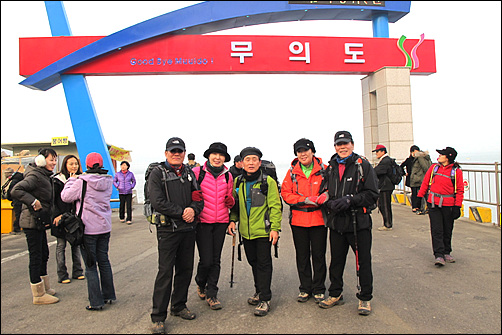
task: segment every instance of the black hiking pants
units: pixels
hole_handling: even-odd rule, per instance
[[[393,221],[391,203],[391,198],[393,191],[380,191],[379,197],[378,200],[378,207],[380,212],[381,212],[383,219],[384,226],[388,228],[392,228],[393,226]]]
[[[343,275],[345,267],[348,250],[350,245],[355,254],[355,237],[353,232],[349,233],[339,233],[330,229],[330,239],[331,263],[329,267],[329,276],[331,283],[328,290],[331,297],[338,297],[343,291]],[[373,282],[371,256],[372,236],[371,229],[364,229],[357,232],[358,257],[359,269],[359,281],[361,288],[361,292],[356,294],[357,298],[364,301],[372,300]]]
[[[221,270],[221,254],[225,239],[228,224],[222,223],[200,223],[197,225],[196,236],[196,240],[199,256],[199,261],[195,278],[195,280],[198,286],[206,290],[206,298],[210,298],[217,297],[218,289],[218,283]]]
[[[327,270],[326,261],[327,229],[325,226],[303,227],[291,225],[296,255],[296,262],[300,283],[299,290],[310,295],[320,294],[324,294],[326,289],[325,282]]]
[[[255,293],[259,293],[259,299],[262,301],[270,301],[272,296],[271,290],[272,270],[272,262],[271,249],[272,243],[267,236],[266,237],[249,240],[243,238],[244,249],[248,263],[251,265],[254,279]]]
[[[429,217],[433,251],[435,257],[444,257],[445,254],[450,254],[452,250],[451,242],[452,240],[452,233],[454,225],[454,221],[452,213],[453,206],[432,207],[432,204],[428,203],[429,211]]]
[[[158,271],[155,282],[153,294],[153,304],[151,316],[152,322],[164,321],[167,317],[167,311],[169,303],[171,299],[171,311],[176,312],[183,310],[186,306],[188,291],[192,277],[194,260],[195,236],[195,230],[184,232],[172,232],[170,227],[157,227],[158,257]]]

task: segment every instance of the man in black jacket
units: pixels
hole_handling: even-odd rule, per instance
[[[159,219],[157,226],[157,232],[159,269],[156,277],[153,295],[153,306],[151,316],[153,324],[152,333],[157,334],[166,333],[165,322],[168,306],[171,299],[171,315],[178,316],[187,320],[195,319],[196,315],[188,310],[186,305],[189,285],[191,281],[193,271],[196,223],[195,218],[202,211],[204,204],[199,186],[191,169],[183,163],[186,154],[185,143],[181,138],[173,137],[167,141],[165,153],[166,161],[152,171],[148,181],[148,187],[151,204]],[[173,288],[173,274],[175,279]]]
[[[243,173],[243,163],[242,159],[240,155],[236,155],[234,159],[234,165],[231,166],[229,170],[232,175],[234,180]]]
[[[377,229],[381,231],[388,231],[392,230],[393,224],[393,220],[391,204],[391,196],[396,186],[391,181],[389,175],[392,170],[392,159],[388,156],[386,147],[382,145],[377,145],[376,148],[371,152],[375,152],[378,162],[374,169],[378,177],[378,187],[380,191],[378,202],[378,207],[383,217],[384,225]]]
[[[358,313],[363,316],[371,313],[370,301],[373,296],[373,280],[371,264],[372,224],[370,213],[375,206],[378,196],[377,177],[371,164],[364,158],[353,152],[354,144],[351,134],[346,131],[340,131],[335,134],[335,148],[337,153],[330,159],[326,177],[329,199],[323,206],[326,224],[330,229],[330,243],[331,261],[329,269],[329,276],[331,283],[329,289],[329,297],[319,303],[320,308],[329,308],[343,303],[343,275],[349,246],[353,249],[356,258],[360,291],[356,295],[359,300]]]

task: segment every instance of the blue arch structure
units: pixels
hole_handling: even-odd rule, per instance
[[[309,20],[351,20],[372,21],[373,36],[388,38],[388,22],[394,23],[410,11],[410,1],[374,1],[372,5],[333,5],[328,2],[318,1],[313,4],[308,1],[296,1],[299,5],[289,1],[207,1],[164,14],[109,35],[74,52],[53,63],[23,80],[20,84],[33,89],[46,91],[62,82],[80,158],[83,162],[89,152],[98,152],[103,156],[104,166],[114,176],[114,171],[106,143],[104,139],[84,75],[64,75],[65,72],[81,64],[114,52],[120,52],[121,48],[155,37],[168,34],[176,35],[183,34],[201,34],[238,27],[268,23]],[[46,8],[51,30],[52,36],[68,36],[72,35],[64,7],[62,1],[45,1]],[[118,192],[114,188],[111,199],[118,199]],[[116,202],[112,207],[118,207]]]

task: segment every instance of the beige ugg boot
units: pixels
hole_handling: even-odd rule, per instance
[[[56,293],[55,289],[51,289],[49,279],[49,275],[44,275],[46,276],[41,276],[41,278],[44,283],[45,290],[47,294],[51,295],[55,295]]]
[[[58,302],[59,300],[58,298],[47,294],[45,290],[44,284],[43,280],[38,283],[34,284],[30,283],[33,297],[33,304],[50,304]]]

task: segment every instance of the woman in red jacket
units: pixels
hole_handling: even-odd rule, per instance
[[[463,174],[458,164],[455,160],[457,153],[454,148],[448,147],[441,150],[435,150],[440,154],[437,160],[439,164],[433,164],[428,170],[422,182],[418,195],[420,198],[427,195],[427,200],[428,206],[433,250],[435,259],[435,265],[439,266],[444,266],[445,262],[454,263],[455,259],[451,256],[452,246],[451,248],[452,233],[455,219],[459,218],[461,214],[461,208],[464,196],[463,178]]]
[[[324,299],[326,271],[326,258],[327,229],[325,226],[320,206],[327,200],[327,193],[319,194],[323,178],[322,173],[326,167],[320,158],[314,157],[315,149],[313,141],[303,138],[294,143],[294,152],[297,157],[293,161],[290,169],[284,179],[281,190],[282,199],[291,207],[290,221],[296,253],[297,268],[300,281],[300,293],[297,299],[300,302],[306,302],[313,294],[316,304]]]

